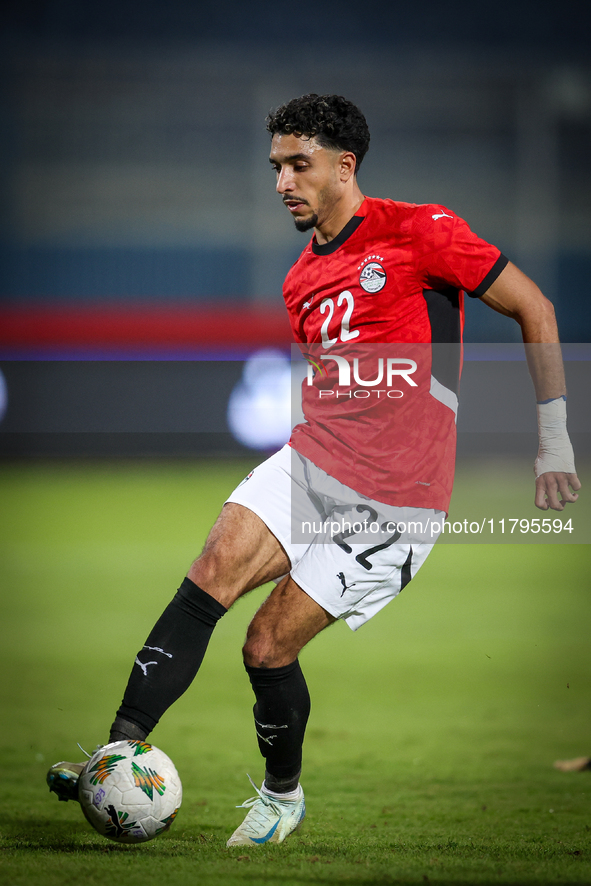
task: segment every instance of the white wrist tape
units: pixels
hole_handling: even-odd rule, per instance
[[[535,464],[535,473],[538,478],[542,473],[553,472],[575,473],[574,455],[572,446],[567,432],[566,421],[566,400],[561,397],[547,402],[537,404],[539,443],[538,455]]]

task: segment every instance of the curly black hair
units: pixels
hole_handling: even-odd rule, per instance
[[[297,136],[314,137],[321,146],[333,149],[349,151],[355,154],[357,172],[369,147],[370,135],[365,117],[355,105],[340,95],[320,95],[312,93],[291,100],[268,115],[266,122],[268,131],[272,134],[293,134]]]

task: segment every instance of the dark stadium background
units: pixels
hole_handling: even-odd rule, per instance
[[[290,337],[280,298],[282,277],[304,244],[275,195],[266,157],[265,117],[270,108],[303,91],[340,92],[358,103],[368,118],[373,141],[359,180],[366,194],[449,205],[535,279],[554,303],[565,343],[591,343],[591,172],[591,113],[590,12],[588,3],[500,2],[322,4],[171,2],[76,3],[71,0],[8,0],[0,14],[0,65],[3,87],[0,108],[0,365],[7,385],[8,407],[0,428],[0,453],[7,455],[237,454],[246,450],[229,435],[224,406],[249,354],[263,346],[288,350]],[[518,342],[517,325],[470,301],[465,336],[469,343]],[[589,346],[567,350],[571,402],[584,412]],[[502,405],[490,421],[524,435],[520,400],[511,419]],[[491,387],[505,393],[518,363],[486,372]],[[465,393],[478,404],[481,378],[468,361]],[[588,429],[571,406],[575,433],[588,440]],[[465,434],[491,429],[459,424]]]

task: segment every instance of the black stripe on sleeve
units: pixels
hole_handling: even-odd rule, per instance
[[[501,254],[493,266],[475,290],[467,293],[471,297],[477,298],[482,297],[503,271],[509,262],[508,258],[502,254]]]

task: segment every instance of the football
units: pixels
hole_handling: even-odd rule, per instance
[[[79,780],[79,801],[86,819],[102,835],[117,842],[130,844],[146,842],[168,830],[176,817],[182,800],[182,785],[174,764],[164,752],[146,742],[140,741],[118,741],[106,745],[97,750],[89,760]]]

